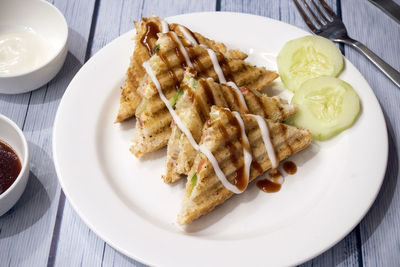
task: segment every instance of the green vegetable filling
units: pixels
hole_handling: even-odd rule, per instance
[[[170,103],[172,107],[175,107],[176,104],[181,95],[183,95],[183,90],[180,88],[169,100]]]
[[[197,183],[197,172],[192,176],[191,181],[191,187],[190,194],[191,194],[193,190]]]
[[[153,55],[157,54],[157,53],[160,49],[160,45],[156,45],[154,48],[153,53]]]
[[[198,80],[194,78],[191,78],[191,82],[190,80],[192,87],[192,88],[196,89],[198,84]]]

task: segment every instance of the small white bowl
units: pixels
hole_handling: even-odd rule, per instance
[[[31,91],[40,87],[50,81],[60,70],[65,60],[67,53],[68,25],[62,13],[55,7],[46,1],[40,0],[0,0],[0,34],[18,30],[18,31],[28,29],[45,38],[53,48],[48,60],[37,66],[22,73],[12,74],[0,74],[0,93],[7,94],[16,94]]]
[[[21,170],[18,176],[11,186],[4,192],[0,196],[0,216],[7,212],[10,208],[14,206],[25,190],[29,175],[29,151],[27,142],[25,136],[21,130],[13,121],[1,114],[0,115],[0,140],[7,144],[15,151],[21,162]]]

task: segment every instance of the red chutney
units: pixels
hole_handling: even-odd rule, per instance
[[[0,140],[0,194],[6,191],[14,182],[18,176],[22,168],[20,160],[17,155],[15,151],[8,145]]]

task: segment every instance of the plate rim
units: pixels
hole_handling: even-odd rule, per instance
[[[54,122],[52,137],[53,143],[52,150],[55,168],[58,180],[65,195],[74,210],[84,222],[92,231],[109,245],[125,255],[148,265],[154,265],[158,261],[152,261],[142,257],[140,255],[131,252],[116,244],[93,225],[91,220],[84,215],[81,211],[78,204],[74,201],[66,187],[62,178],[63,176],[60,169],[59,163],[57,159],[57,143],[55,142],[56,138],[60,114],[66,98],[65,96],[71,93],[70,86],[84,67],[91,62],[102,51],[124,36],[135,33],[135,30],[131,30],[114,39],[94,54],[81,68],[70,82],[58,107]],[[376,189],[367,208],[366,207],[358,220],[354,222],[352,226],[347,229],[340,237],[337,237],[335,241],[328,246],[313,253],[293,263],[295,265],[303,263],[321,254],[331,248],[338,243],[354,229],[366,215],[375,201],[379,193],[382,186],[387,168],[388,156],[389,151],[388,146],[388,135],[386,121],[380,104],[372,88],[356,67],[355,68],[368,86],[379,107],[378,111],[383,120],[382,121],[385,127],[385,147],[382,149],[385,151],[383,173],[379,176],[381,177],[379,185]],[[216,14],[255,17],[287,26],[303,32],[309,34],[309,33],[298,27],[279,20],[252,14],[233,12],[228,12],[213,11],[209,12],[200,12],[188,13],[175,16],[167,17],[166,20],[174,20],[177,18],[200,14],[201,15],[214,15]]]

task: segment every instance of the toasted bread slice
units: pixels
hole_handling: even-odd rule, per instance
[[[141,102],[136,111],[137,122],[132,144],[131,152],[137,156],[156,150],[166,145],[171,134],[171,130],[170,126],[172,118],[168,110],[159,97],[157,89],[150,77],[147,77],[147,82],[137,91],[142,97]],[[183,78],[186,65],[185,61],[179,53],[177,44],[171,33],[160,34],[156,44],[159,48],[157,53],[150,58],[150,65],[161,86],[163,92],[168,99],[177,91]],[[269,71],[262,67],[255,67],[245,62],[240,55],[236,58],[227,57],[221,53],[215,51],[217,59],[227,80],[232,80],[239,86],[245,86],[252,90],[261,90],[278,76],[275,72]],[[209,51],[205,47],[197,45],[188,45],[186,49],[195,70],[199,77],[210,77],[215,80],[218,80],[218,76],[214,69],[213,63],[209,55]]]
[[[191,170],[188,176],[188,181],[186,185],[186,190],[180,213],[178,215],[178,223],[182,225],[189,223],[201,216],[213,210],[217,205],[221,204],[231,197],[233,193],[224,187],[216,175],[212,165],[206,156],[202,153],[198,152]],[[235,126],[229,123],[229,111],[221,112],[222,108],[212,108],[210,121],[204,124],[203,133],[201,139],[201,143],[209,149],[216,159],[221,169],[231,183],[235,180],[238,172],[243,166],[243,160],[234,162],[232,158],[236,158],[243,159],[243,147],[238,139],[239,131]],[[298,128],[280,123],[266,120],[269,130],[271,139],[277,158],[281,160],[303,149],[309,145],[312,140],[312,136],[307,130]],[[264,172],[271,168],[271,162],[262,139],[260,130],[256,119],[250,115],[242,115],[242,117],[253,157],[253,162],[251,165],[249,181],[253,180]],[[221,130],[221,126],[226,130],[225,134]],[[228,141],[230,144],[228,149],[227,145]]]
[[[121,91],[120,106],[116,120],[116,122],[121,122],[134,116],[136,109],[140,102],[141,98],[137,91],[146,75],[145,71],[142,64],[150,58],[154,52],[158,38],[158,34],[162,29],[161,21],[162,19],[158,17],[150,17],[148,18],[144,18],[139,22],[135,21],[136,34],[134,38],[135,48],[132,56],[130,60],[130,64],[126,74],[126,79]],[[245,59],[247,55],[241,51],[235,50],[227,51],[226,46],[222,43],[216,42],[205,37],[198,33],[194,33],[182,25],[176,24],[170,24],[169,26],[170,30],[175,32],[179,37],[184,37],[182,27],[199,43],[221,53],[229,53],[229,55],[239,58]]]
[[[229,108],[231,110],[246,113],[255,114],[274,121],[283,121],[295,114],[296,108],[279,97],[269,97],[254,90],[250,90],[245,87],[240,87],[248,110],[240,104],[241,102],[237,93],[234,88],[226,84],[220,84],[215,82],[211,79],[199,78],[190,71],[186,71],[181,86],[184,90],[182,95],[177,102],[175,110],[182,120],[185,125],[192,134],[196,142],[200,142],[202,128],[198,125],[203,125],[208,118],[212,105]],[[196,155],[196,151],[192,146],[184,133],[180,130],[176,124],[172,124],[172,133],[168,143],[166,169],[166,175],[162,177],[166,183],[174,182],[180,179],[182,174],[187,174],[190,170]]]

